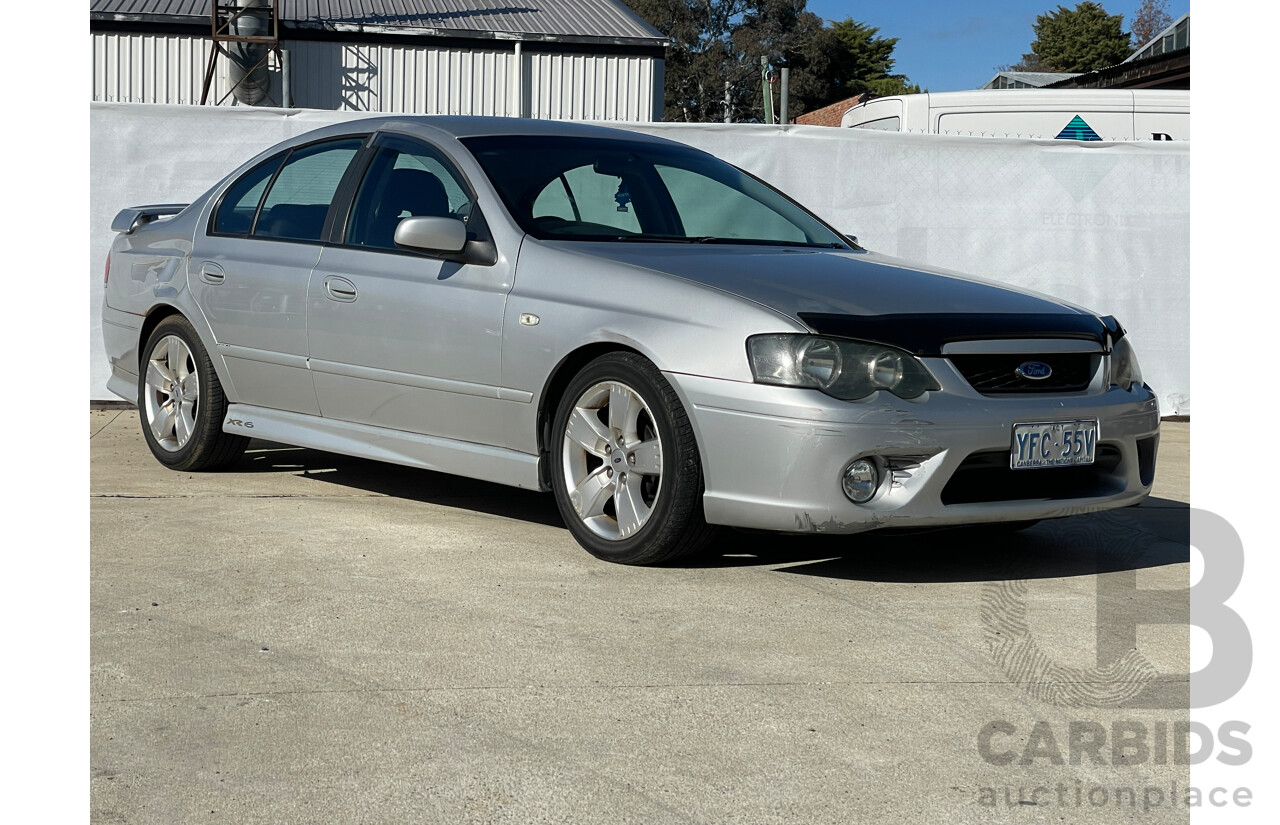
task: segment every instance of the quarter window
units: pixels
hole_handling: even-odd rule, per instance
[[[284,156],[281,154],[256,167],[229,188],[218,209],[214,224],[215,234],[246,235],[250,232],[261,199],[271,178],[279,167]]]

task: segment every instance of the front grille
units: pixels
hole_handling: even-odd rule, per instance
[[[1050,354],[1005,354],[951,355],[949,359],[974,389],[983,394],[989,395],[1021,393],[1074,392],[1082,391],[1088,387],[1101,362],[1100,355],[1087,353],[1054,353]],[[1018,367],[1030,361],[1050,365],[1052,372],[1047,378],[1036,380],[1022,377],[1017,373]]]
[[[1014,470],[1010,468],[1010,454],[1008,450],[975,453],[964,460],[955,471],[941,493],[943,505],[986,502],[1028,500],[1057,500],[1098,497],[1116,494],[1124,490],[1124,481],[1117,473],[1122,458],[1120,450],[1112,444],[1100,444],[1097,449],[1094,464],[1086,466],[1041,468]]]

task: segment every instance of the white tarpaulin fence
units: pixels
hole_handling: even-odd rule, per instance
[[[662,136],[700,147],[763,178],[872,249],[1037,290],[1119,318],[1133,337],[1147,382],[1156,389],[1163,414],[1190,414],[1190,156],[1188,143],[1089,143],[918,135],[821,127],[696,124],[610,124]],[[101,340],[102,271],[111,239],[109,224],[119,208],[141,204],[191,201],[250,156],[285,138],[338,121],[367,117],[368,113],[91,103],[91,401],[114,398],[105,388],[108,370]]]

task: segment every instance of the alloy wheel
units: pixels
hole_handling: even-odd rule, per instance
[[[577,399],[565,425],[561,461],[561,470],[570,502],[584,525],[596,535],[607,540],[618,541],[634,535],[647,523],[662,489],[663,447],[654,417],[644,398],[633,388],[615,379],[594,384]]]
[[[175,335],[166,335],[155,344],[146,363],[145,390],[145,411],[147,423],[156,442],[162,449],[172,452],[182,449],[192,437],[199,408],[199,377],[191,350],[183,340]]]

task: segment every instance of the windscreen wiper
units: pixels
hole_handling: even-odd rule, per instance
[[[700,243],[701,239],[695,237],[666,235],[633,234],[616,236],[611,240],[626,242],[680,243]]]
[[[627,242],[679,243],[690,244],[750,245],[773,246],[792,246],[810,248],[837,249],[846,248],[840,243],[814,243],[759,239],[712,236],[683,236],[635,234],[617,236],[612,240]]]

